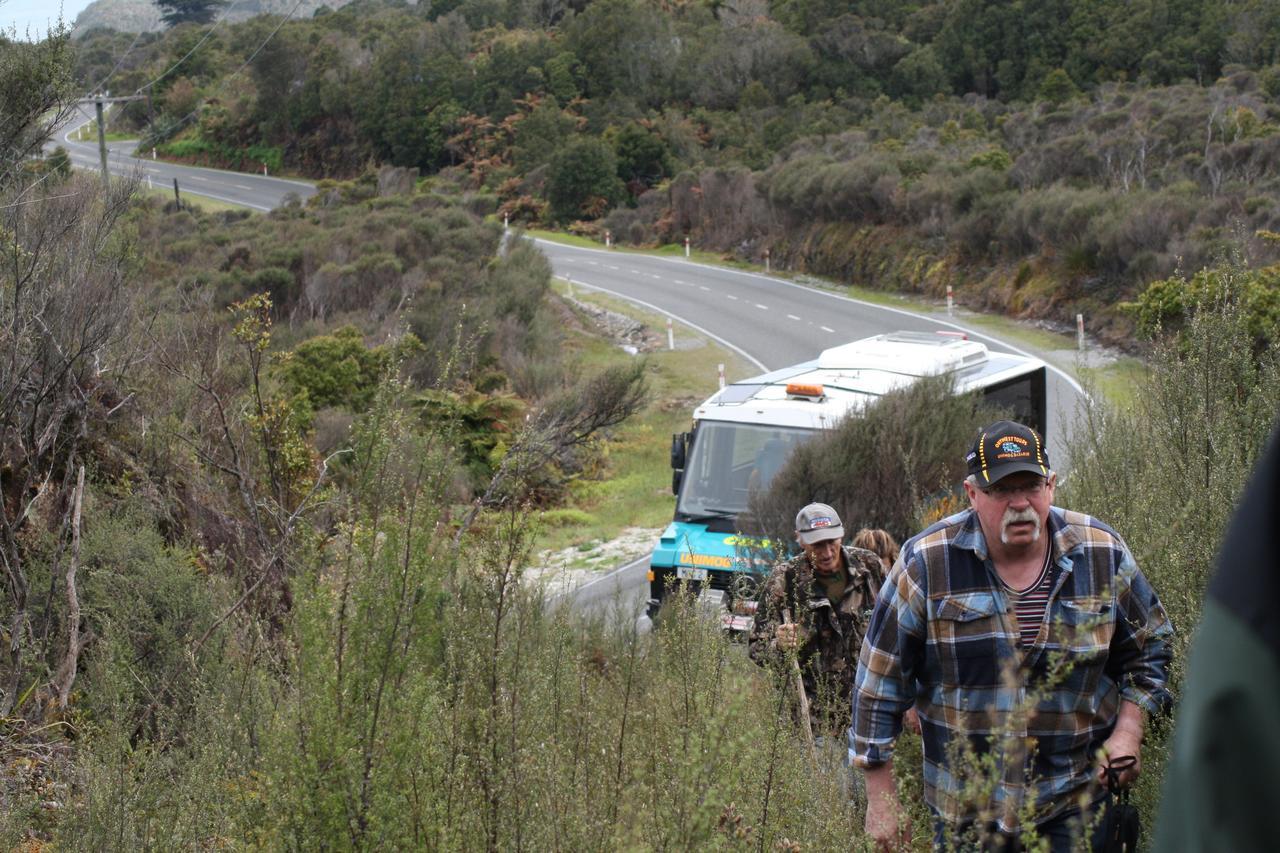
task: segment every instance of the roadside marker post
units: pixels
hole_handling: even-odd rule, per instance
[[[504,227],[504,231],[509,230],[509,213],[504,212],[503,217]]]
[[[686,258],[690,258],[690,239],[687,235],[684,239],[684,253]]]
[[[1077,330],[1077,341],[1078,349],[1083,350],[1085,346],[1084,318],[1082,313],[1078,313],[1076,316]]]
[[[723,389],[726,383],[725,376],[725,367],[724,363],[718,363],[718,380],[719,388]]]
[[[946,290],[946,299],[947,313],[949,316],[953,314],[954,303],[953,292],[953,286],[948,283]]]
[[[771,271],[771,266],[770,253],[769,249],[764,249],[764,259],[765,271],[768,275]]]
[[[673,321],[671,317],[668,317],[666,321],[668,341],[668,346],[669,350],[675,350],[674,343]]]
[[[611,242],[611,232],[606,229],[605,236],[605,242],[606,248],[611,248],[612,243]]]
[[[568,297],[572,299],[574,296],[572,277],[566,276],[567,293]]]

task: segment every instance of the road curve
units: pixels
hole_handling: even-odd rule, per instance
[[[950,319],[871,303],[761,274],[700,264],[683,259],[571,246],[546,240],[536,240],[558,276],[570,279],[577,285],[603,291],[669,316],[731,348],[762,372],[815,358],[822,349],[888,331],[961,331],[995,351],[1038,355]],[[1074,377],[1050,364],[1048,381],[1049,415],[1046,431],[1051,457],[1059,467],[1066,461],[1065,433],[1078,407],[1088,399]],[[707,393],[714,391],[714,369],[708,371]]]
[[[266,212],[278,206],[291,194],[303,199],[315,194],[315,186],[309,182],[260,175],[181,165],[135,156],[136,141],[108,142],[108,166],[113,175],[133,177],[154,188],[172,190],[176,179],[180,192],[188,192],[227,203]],[[60,145],[67,149],[73,167],[96,171],[102,167],[96,133],[82,141],[72,137],[93,120],[93,104],[82,104],[70,121],[54,133],[57,141],[46,143],[46,151]]]
[[[870,303],[765,275],[695,263],[684,259],[572,246],[540,239],[535,242],[548,257],[557,276],[571,280],[575,286],[608,293],[661,314],[725,345],[762,372],[816,357],[822,349],[886,331],[962,331],[996,351],[1038,355],[942,316],[932,316]],[[578,588],[572,595],[576,606],[598,612],[613,610],[639,615],[647,596],[647,557],[627,563]],[[1065,462],[1065,431],[1087,397],[1076,380],[1060,368],[1050,365],[1048,379],[1049,412],[1047,429],[1050,457],[1060,469]],[[714,391],[714,367],[707,365],[707,393]]]
[[[573,246],[537,239],[557,276],[616,296],[668,316],[731,349],[760,372],[814,358],[822,349],[886,331],[962,331],[996,351],[1037,355],[943,316],[933,316],[874,304],[762,274],[705,265],[678,258]],[[304,199],[317,192],[312,183],[160,162],[133,156],[134,143],[109,143],[108,165],[114,175],[136,176],[154,187],[171,188],[176,178],[182,190],[260,211],[275,209],[291,194]],[[626,564],[580,587],[573,595],[578,605],[599,608],[616,605],[636,613],[644,600],[647,557]],[[1060,469],[1065,461],[1065,431],[1087,398],[1074,377],[1050,364],[1048,381],[1049,409],[1047,430],[1050,455]],[[80,113],[59,132],[60,141],[45,146],[64,145],[75,167],[95,170],[101,167],[96,139],[77,142],[71,135],[92,119],[92,106],[82,104]],[[708,394],[714,389],[714,374],[708,365]]]

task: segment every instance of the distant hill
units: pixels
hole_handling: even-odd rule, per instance
[[[159,8],[150,0],[95,0],[76,17],[73,27],[73,38],[80,38],[94,28],[108,28],[124,32],[149,32],[163,29]],[[287,14],[294,5],[294,0],[232,0],[225,18],[227,22],[240,22],[262,14]],[[323,5],[335,10],[345,5],[351,0],[302,0],[294,14],[295,18],[308,18]]]

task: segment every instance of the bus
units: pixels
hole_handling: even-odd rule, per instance
[[[750,628],[756,582],[769,569],[760,555],[770,555],[769,543],[751,539],[740,531],[737,518],[747,510],[752,490],[766,487],[796,446],[848,416],[856,416],[881,396],[929,375],[952,374],[958,392],[980,391],[985,400],[1044,434],[1047,420],[1046,369],[1041,360],[993,351],[959,333],[898,332],[874,336],[824,350],[816,359],[726,385],[693,410],[691,431],[673,435],[670,458],[676,499],[673,521],[665,528],[650,558],[647,616],[655,618],[672,584],[688,585],[696,594],[710,592],[720,598],[723,627],[736,633]]]

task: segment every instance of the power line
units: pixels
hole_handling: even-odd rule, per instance
[[[211,37],[213,33],[226,17],[238,4],[239,0],[235,1],[223,8],[222,12],[197,43],[179,60],[150,82],[140,87],[136,91],[140,93],[144,90],[149,89],[161,81],[170,73],[180,66],[191,56]]]
[[[122,65],[144,34],[141,30],[135,36],[132,42],[113,67],[106,75],[93,86],[89,87],[87,91],[91,93],[101,91],[104,84],[120,69]]]
[[[302,4],[303,0],[296,0],[295,4],[263,41],[236,70],[222,79],[214,90],[214,94],[221,91],[229,82],[240,74],[256,57],[292,17]],[[175,132],[196,116],[208,102],[210,96],[206,96],[194,109],[176,123],[172,128],[172,132]]]

